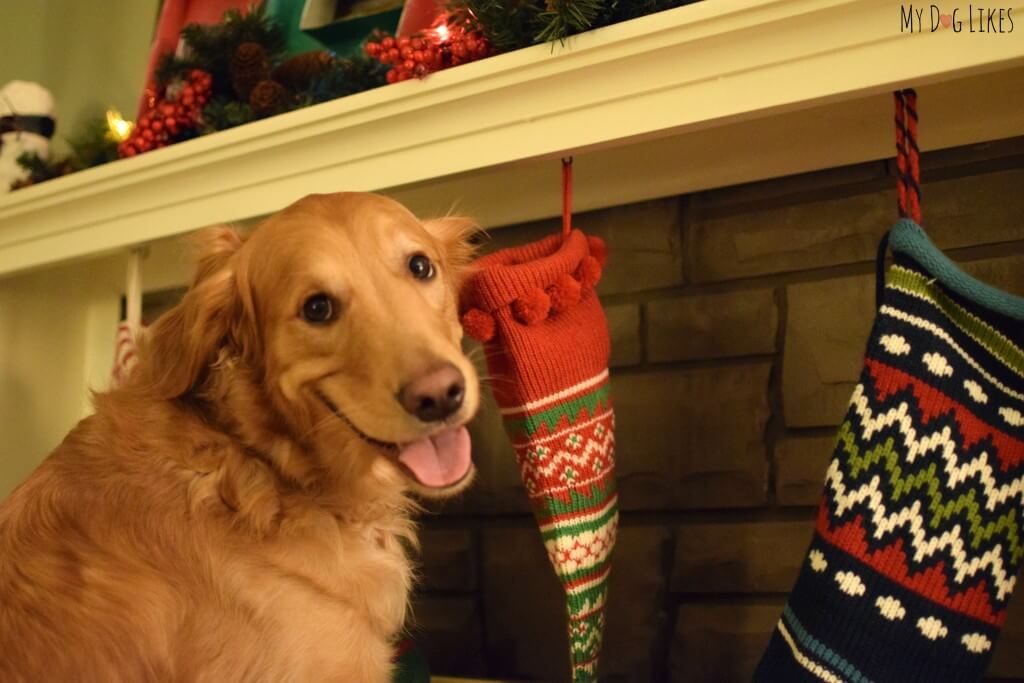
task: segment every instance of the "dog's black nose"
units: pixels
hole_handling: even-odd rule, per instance
[[[465,393],[465,379],[460,370],[451,363],[447,363],[428,372],[405,385],[400,391],[398,397],[406,411],[425,422],[433,422],[443,420],[457,411],[462,405]]]

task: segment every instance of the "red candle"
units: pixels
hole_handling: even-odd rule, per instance
[[[443,4],[437,0],[406,0],[397,28],[396,35],[400,37],[409,36],[433,26],[438,17],[444,14]]]

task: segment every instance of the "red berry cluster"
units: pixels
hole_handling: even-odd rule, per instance
[[[140,116],[130,137],[118,146],[119,156],[123,158],[166,146],[176,141],[185,133],[196,128],[200,120],[202,111],[210,96],[213,83],[212,75],[200,69],[193,69],[188,73],[188,78],[173,86],[167,88],[162,98],[150,97],[148,109]]]
[[[386,75],[389,83],[424,77],[430,73],[490,56],[493,52],[491,44],[480,32],[467,29],[461,26],[442,23],[433,28],[422,31],[410,37],[395,37],[385,34],[379,34],[365,44],[364,49],[368,56],[392,67]]]

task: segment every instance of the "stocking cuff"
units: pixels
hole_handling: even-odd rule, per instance
[[[993,313],[1015,321],[1024,321],[1024,298],[1010,294],[973,278],[962,270],[932,243],[923,229],[911,220],[905,219],[896,223],[890,232],[889,244],[897,254],[903,254],[910,257],[944,286],[968,302],[984,308]]]
[[[539,293],[546,293],[551,299],[549,304],[553,309],[566,308],[576,301],[566,301],[564,306],[559,306],[558,296],[579,299],[580,290],[595,285],[600,276],[600,270],[606,258],[604,243],[599,238],[585,236],[580,230],[572,230],[568,236],[554,235],[520,247],[505,249],[483,257],[476,262],[462,289],[461,308],[463,312],[475,309],[491,314],[499,310],[528,300]],[[575,287],[575,291],[564,293],[557,289]]]

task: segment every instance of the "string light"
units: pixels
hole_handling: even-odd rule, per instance
[[[115,142],[123,142],[129,138],[134,128],[134,124],[131,121],[125,120],[117,109],[111,109],[106,111],[106,119],[109,131],[109,135]]]
[[[450,38],[450,30],[446,21],[442,21],[432,30],[439,43],[444,43]]]

